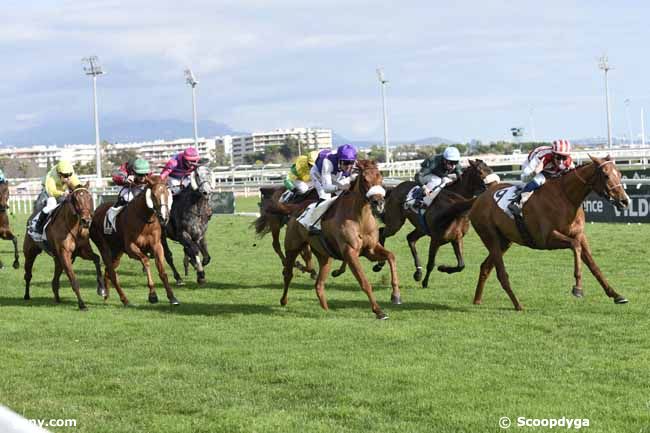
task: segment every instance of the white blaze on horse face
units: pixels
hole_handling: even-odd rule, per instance
[[[500,183],[500,178],[497,173],[492,173],[485,177],[483,181],[486,185],[491,183],[493,182]]]
[[[384,188],[380,185],[376,185],[372,187],[371,187],[366,194],[366,197],[369,198],[375,195],[379,195],[383,197],[385,197],[386,192]]]
[[[165,220],[167,219],[168,205],[167,207],[168,199],[168,194],[162,194],[160,198],[161,204],[160,211],[161,217]]]
[[[167,194],[167,202],[170,210],[172,208],[173,202],[173,194],[168,189]]]
[[[146,203],[147,207],[153,210],[154,208],[154,206],[152,198],[152,193],[150,188],[149,187],[146,191],[145,195]]]

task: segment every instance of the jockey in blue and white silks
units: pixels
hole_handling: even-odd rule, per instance
[[[339,147],[335,153],[328,150],[321,151],[316,161],[315,165],[311,168],[310,175],[313,184],[318,194],[320,200],[326,200],[331,198],[333,194],[348,189],[353,178],[351,174],[357,155],[356,149],[352,145],[346,144]]]

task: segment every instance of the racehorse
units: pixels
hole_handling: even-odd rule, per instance
[[[205,166],[199,166],[190,176],[190,185],[184,188],[175,196],[169,222],[165,227],[165,231],[162,241],[165,258],[173,272],[177,285],[183,284],[182,279],[174,265],[172,253],[167,243],[167,238],[183,244],[184,254],[184,270],[186,277],[188,273],[188,262],[197,270],[197,282],[202,285],[205,281],[205,275],[204,266],[208,265],[211,259],[207,246],[207,241],[205,235],[208,224],[212,214],[212,209],[209,202],[209,198],[212,191],[212,174],[209,168]]]
[[[373,261],[388,260],[391,270],[392,302],[398,305],[401,301],[395,258],[394,254],[383,247],[379,242],[378,226],[373,213],[379,214],[383,213],[385,191],[382,186],[383,179],[374,161],[363,160],[357,161],[355,171],[357,176],[347,192],[342,193],[325,213],[321,219],[322,235],[310,235],[307,229],[293,216],[289,220],[285,237],[285,245],[286,259],[284,263],[284,291],[280,302],[283,306],[287,304],[287,293],[293,274],[293,262],[306,245],[310,245],[319,262],[319,270],[315,287],[322,309],[329,310],[324,290],[325,282],[333,257],[343,260],[350,268],[369,299],[372,310],[378,319],[388,318],[377,303],[370,284],[363,271],[359,257],[364,256]]]
[[[484,285],[493,268],[496,267],[498,279],[511,300],[516,310],[523,309],[512,290],[502,257],[513,242],[532,248],[545,250],[570,248],[574,255],[574,269],[575,285],[572,290],[573,296],[583,297],[582,278],[582,260],[586,263],[591,272],[600,283],[608,297],[613,298],[616,304],[623,304],[629,302],[626,298],[616,292],[607,281],[594,260],[584,231],[585,217],[582,204],[589,193],[593,191],[607,199],[620,209],[628,208],[629,199],[621,183],[621,174],[614,162],[609,156],[602,159],[590,156],[591,162],[583,165],[560,177],[548,180],[528,201],[523,211],[524,232],[519,230],[515,222],[500,209],[493,198],[495,192],[509,186],[508,184],[500,184],[493,186],[476,200],[470,210],[469,217],[473,226],[489,252],[488,257],[482,262],[473,304],[481,304]]]
[[[426,275],[422,283],[423,288],[428,287],[429,278],[435,264],[435,257],[440,247],[448,243],[452,244],[458,264],[454,267],[443,265],[438,266],[439,272],[454,273],[464,270],[463,247],[463,239],[469,228],[469,220],[466,213],[452,211],[455,203],[463,202],[486,189],[486,183],[497,181],[498,177],[487,164],[481,160],[469,160],[469,167],[465,169],[460,177],[441,191],[431,206],[426,209],[424,215],[420,215],[411,210],[405,209],[404,204],[409,191],[418,184],[411,181],[402,182],[391,191],[386,200],[386,210],[382,218],[385,224],[380,230],[380,243],[385,246],[385,240],[399,231],[407,218],[415,228],[407,235],[408,244],[414,260],[416,270],[413,276],[416,281],[420,281],[422,277],[422,269],[416,247],[417,240],[426,235],[430,236],[429,252]],[[378,273],[386,263],[380,262],[374,266],[373,270]],[[444,216],[445,222],[439,221]],[[452,212],[451,218],[448,212]]]
[[[162,244],[162,231],[169,218],[169,210],[172,204],[172,196],[166,184],[158,175],[147,178],[145,190],[126,205],[116,217],[116,228],[109,236],[104,233],[104,220],[107,210],[113,205],[109,203],[102,204],[95,212],[90,232],[91,238],[100,251],[105,268],[104,280],[106,287],[105,300],[108,296],[109,279],[117,291],[124,306],[128,306],[129,302],[122,289],[116,273],[121,257],[125,253],[131,258],[140,261],[146,273],[149,292],[148,299],[150,303],[158,303],[158,298],[155,290],[149,262],[148,253],[153,254],[159,276],[163,283],[169,300],[172,305],[180,305],[170,286],[164,266],[164,250]]]
[[[78,301],[79,310],[85,310],[86,306],[81,297],[79,284],[72,266],[75,258],[79,256],[87,260],[92,260],[95,266],[97,283],[97,293],[101,296],[106,292],[101,276],[100,258],[92,250],[89,240],[89,228],[91,224],[93,209],[93,200],[87,184],[76,186],[64,201],[51,212],[50,220],[44,230],[46,242],[35,242],[27,232],[23,244],[23,250],[25,258],[24,270],[25,288],[24,300],[30,300],[30,284],[32,277],[32,270],[35,259],[44,250],[53,256],[55,266],[54,275],[51,283],[55,302],[60,303],[59,291],[61,273],[65,272],[69,279]],[[33,215],[29,218],[28,227],[35,216]]]
[[[0,182],[0,239],[11,240],[14,248],[14,256],[13,269],[19,269],[19,258],[17,242],[17,238],[12,232],[9,226],[9,220],[7,215],[9,195],[9,187],[7,182]],[[0,261],[0,269],[4,267],[1,259]]]
[[[260,188],[261,197],[260,210],[260,216],[251,224],[255,229],[257,235],[261,238],[265,235],[270,232],[272,236],[272,245],[274,250],[284,265],[285,260],[285,256],[282,250],[280,240],[280,233],[282,228],[286,223],[292,214],[298,215],[310,204],[318,201],[318,196],[315,189],[311,189],[303,196],[299,202],[291,203],[280,203],[280,196],[286,191],[286,187],[264,187]],[[304,265],[297,260],[294,265],[302,272],[309,273],[315,279],[316,273],[312,265],[312,258],[311,251],[308,246],[300,253],[305,263]]]

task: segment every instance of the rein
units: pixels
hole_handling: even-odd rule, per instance
[[[588,182],[583,178],[579,174],[578,170],[575,170],[574,172],[576,176],[584,185],[588,186],[592,189],[597,181],[604,173],[601,168],[607,164],[614,164],[614,161],[610,160],[601,163],[597,166],[597,170],[594,176],[592,176],[596,178],[592,182]],[[605,183],[605,188],[608,194],[614,189],[618,187],[622,187],[622,183],[619,183],[613,186],[609,186]],[[604,196],[604,193],[598,193],[602,196]]]

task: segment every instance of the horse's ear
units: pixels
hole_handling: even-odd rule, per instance
[[[612,159],[610,154],[608,154],[604,159],[608,161],[610,161]]]
[[[154,183],[151,177],[149,176],[148,175],[145,179],[146,184],[150,187],[152,187]]]
[[[592,154],[588,154],[589,157],[593,163],[598,164],[600,163],[600,159],[596,157],[591,155]]]
[[[468,162],[471,167],[475,167],[477,164],[478,163],[474,160],[470,159],[468,159]]]
[[[83,188],[88,189],[89,189],[90,183],[88,180],[83,187]]]

